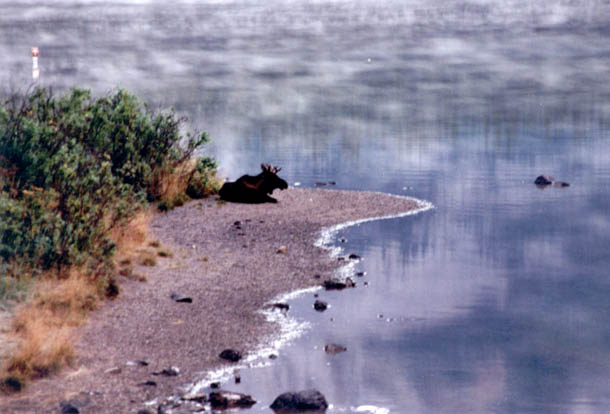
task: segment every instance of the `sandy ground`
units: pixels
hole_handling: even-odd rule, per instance
[[[160,259],[155,267],[136,267],[135,272],[146,276],[147,282],[121,279],[121,294],[116,300],[108,302],[93,314],[89,322],[80,329],[76,346],[77,356],[75,363],[60,374],[29,385],[25,392],[15,396],[0,396],[0,413],[58,413],[61,401],[70,400],[80,406],[80,413],[136,413],[145,407],[144,402],[173,395],[181,395],[184,384],[191,383],[203,371],[219,367],[224,362],[217,356],[225,347],[247,352],[279,328],[266,322],[258,310],[278,294],[318,284],[330,277],[341,263],[313,244],[323,228],[351,220],[399,214],[422,206],[411,200],[377,193],[310,189],[290,189],[273,193],[280,203],[256,205],[221,203],[214,199],[195,201],[168,213],[155,215],[151,223],[152,233],[174,257]],[[172,377],[155,376],[151,373],[170,366],[180,367],[181,375]],[[191,297],[193,303],[178,303],[169,298],[172,292]],[[146,360],[149,366],[128,366],[127,361]],[[156,386],[137,385],[146,381],[156,381]],[[280,246],[285,246],[285,253],[277,253]],[[155,413],[157,407],[147,407]],[[313,278],[318,273],[322,279]]]

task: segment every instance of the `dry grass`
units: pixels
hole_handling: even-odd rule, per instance
[[[27,301],[17,308],[13,322],[12,333],[18,340],[18,345],[14,353],[8,360],[2,377],[22,382],[29,378],[43,377],[58,371],[63,366],[70,363],[73,357],[73,329],[84,321],[91,310],[95,309],[100,299],[99,287],[80,269],[72,269],[67,278],[59,279],[53,274],[47,274],[34,284],[34,292]]]
[[[5,366],[0,368],[0,389],[20,390],[28,379],[43,377],[56,372],[73,360],[74,329],[86,321],[88,315],[104,297],[112,297],[118,294],[119,288],[115,281],[96,277],[84,269],[73,268],[60,272],[49,272],[32,280],[31,293],[26,301],[15,309],[10,335],[19,343],[7,360]],[[126,226],[112,230],[111,237],[117,246],[117,254],[114,259],[120,273],[127,268],[130,275],[132,263],[139,260],[142,248],[149,241],[148,226],[151,215],[149,211],[139,212]],[[157,255],[151,254],[153,258]]]

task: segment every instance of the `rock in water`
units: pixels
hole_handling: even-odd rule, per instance
[[[344,346],[336,344],[329,344],[325,345],[324,350],[327,354],[331,354],[332,355],[340,353],[347,351],[347,348]]]
[[[324,396],[318,391],[314,389],[304,391],[283,393],[276,398],[270,407],[275,411],[290,410],[304,411],[307,410],[325,410],[328,408],[328,404]]]
[[[315,310],[321,312],[326,310],[328,306],[328,305],[326,302],[318,300],[316,300],[313,306]]]
[[[537,177],[534,182],[537,185],[548,185],[552,184],[554,180],[553,177],[552,177],[545,175],[541,175]]]
[[[224,349],[219,355],[220,358],[233,362],[235,362],[239,361],[242,357],[241,353],[235,350],[231,349]]]
[[[255,404],[257,402],[249,395],[227,391],[211,392],[209,396],[209,401],[212,408],[220,408],[224,409],[233,408],[238,408],[249,407]]]
[[[61,414],[79,414],[79,410],[76,406],[69,402],[65,401],[60,404]]]

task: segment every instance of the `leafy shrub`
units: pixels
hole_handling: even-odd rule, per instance
[[[207,157],[203,157],[197,159],[192,173],[189,178],[186,190],[186,194],[193,199],[199,199],[208,195],[215,190],[214,175],[217,168],[217,163],[213,158]]]
[[[131,94],[121,89],[111,96],[94,99],[88,90],[74,89],[64,96],[56,97],[47,89],[37,89],[25,97],[11,96],[0,108],[0,262],[8,263],[16,260],[41,270],[57,267],[104,261],[112,255],[115,246],[108,236],[112,228],[123,223],[147,201],[159,200],[163,195],[163,178],[190,159],[194,151],[209,140],[206,134],[180,136],[180,125],[183,120],[172,112],[155,114]],[[213,160],[208,160],[205,165],[209,168],[214,166]]]

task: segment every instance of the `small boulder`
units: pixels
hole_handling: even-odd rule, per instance
[[[242,358],[242,354],[238,351],[231,349],[224,349],[219,355],[220,358],[233,362],[237,362],[238,361]]]
[[[356,254],[353,253],[348,256],[348,258],[351,260],[360,260],[361,258],[362,257]]]
[[[546,175],[540,175],[535,179],[534,184],[544,186],[552,184],[554,180],[554,178]]]
[[[249,395],[234,392],[226,391],[210,392],[209,401],[213,409],[245,408],[250,407],[257,402]]]
[[[174,366],[170,366],[169,368],[164,369],[160,371],[156,371],[152,373],[153,375],[170,376],[178,376],[180,373],[180,369]]]
[[[332,279],[324,280],[323,285],[326,290],[341,290],[347,288],[351,288],[355,287],[355,282],[349,277],[348,277],[343,281]]]
[[[283,245],[281,246],[277,249],[277,253],[280,254],[286,254],[288,250],[287,246]]]
[[[192,298],[176,293],[171,293],[170,298],[176,302],[181,303],[192,303]]]
[[[336,344],[328,344],[324,346],[324,351],[328,354],[334,355],[340,353],[347,351],[347,348],[344,346]]]
[[[60,410],[61,414],[79,414],[79,409],[71,402],[67,401],[63,401],[60,405]]]
[[[328,408],[328,404],[324,396],[319,391],[313,389],[297,392],[289,392],[279,395],[273,402],[270,407],[272,409],[279,412],[291,410],[292,411],[321,410],[325,410]]]
[[[328,303],[323,301],[317,300],[316,299],[313,306],[316,311],[320,312],[325,311],[328,307]]]

